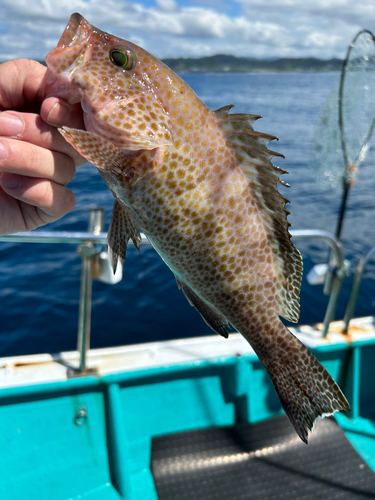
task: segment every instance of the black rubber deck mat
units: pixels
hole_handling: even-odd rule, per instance
[[[317,424],[314,433],[310,435],[309,445],[302,443],[287,419],[283,414],[269,420],[252,425],[247,424],[185,432],[154,438],[152,442],[152,469],[159,500],[334,500],[375,499],[375,474],[350,444],[345,435],[334,419],[325,419]]]

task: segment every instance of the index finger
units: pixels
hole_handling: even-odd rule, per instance
[[[0,64],[0,105],[1,109],[21,109],[28,105],[33,104],[36,98],[40,86],[44,78],[47,68],[36,61],[21,58],[23,59],[16,59]]]
[[[72,146],[71,147],[59,132],[56,127],[48,125],[38,114],[28,113],[22,113],[14,111],[5,111],[0,113],[0,137],[7,137],[11,138],[38,146],[47,150],[63,153],[72,158],[77,167],[86,162]],[[82,121],[82,117],[74,115],[77,113],[72,112],[73,117],[69,115],[67,109],[64,116],[68,115],[63,123],[74,123],[73,128],[78,128]],[[26,144],[22,147],[26,151]]]

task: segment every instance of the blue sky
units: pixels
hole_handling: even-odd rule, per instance
[[[357,32],[365,28],[375,31],[375,0],[369,0],[204,0],[199,2],[195,0],[140,0],[134,1],[116,0],[0,0],[0,61],[15,57],[44,58],[47,52],[55,46],[72,12],[79,12],[97,27],[140,45],[158,57],[196,57],[221,53],[260,58],[291,57],[318,57],[323,58],[344,57],[348,45]]]

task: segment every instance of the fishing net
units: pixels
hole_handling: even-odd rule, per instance
[[[313,139],[313,148],[314,174],[322,186],[328,188],[341,188],[345,184],[349,185],[354,182],[360,162],[364,159],[370,145],[370,141],[375,125],[375,37],[369,30],[359,32],[349,47],[343,67],[339,84],[334,87],[321,109],[318,126]]]
[[[312,142],[313,145],[312,152],[313,176],[320,186],[326,189],[341,189],[342,185],[343,167],[344,167],[340,133],[338,122],[338,106],[339,84],[337,83],[332,89],[326,100],[320,110],[318,124],[315,130]]]

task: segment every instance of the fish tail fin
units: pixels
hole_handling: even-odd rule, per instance
[[[260,358],[268,372],[283,408],[291,423],[302,441],[308,444],[308,431],[313,431],[316,420],[329,416],[340,410],[350,410],[349,404],[341,390],[328,372],[315,357],[285,326],[285,331],[279,346],[265,359]]]

